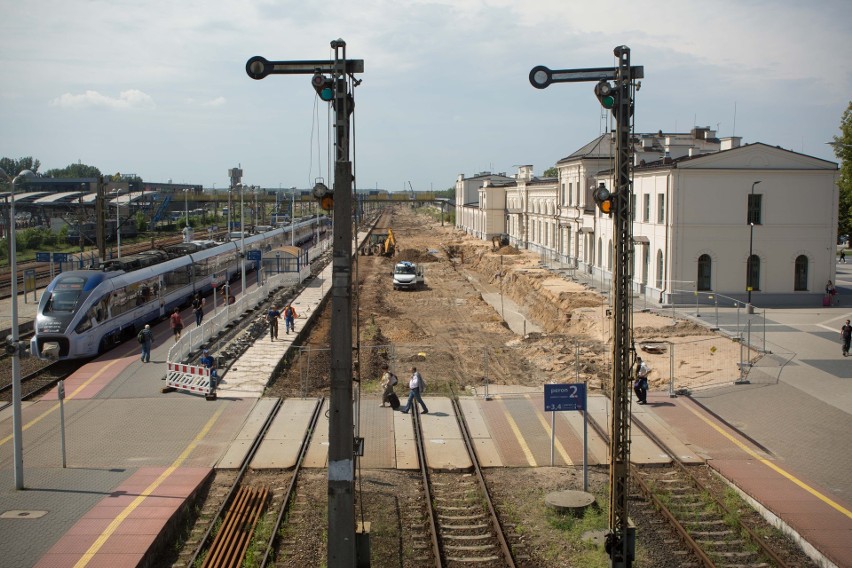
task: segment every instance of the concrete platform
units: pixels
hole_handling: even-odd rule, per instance
[[[295,333],[285,333],[285,324],[282,317],[279,327],[278,339],[272,340],[268,333],[259,339],[241,354],[221,376],[217,390],[217,398],[235,399],[247,397],[261,397],[274,371],[290,350],[311,317],[320,306],[324,294],[329,292],[332,266],[328,265],[316,278],[312,279],[292,302],[298,316],[294,323]]]
[[[34,565],[38,568],[55,568],[80,566],[121,568],[141,565],[147,555],[170,546],[173,536],[167,527],[177,516],[184,504],[201,486],[212,470],[208,468],[141,468],[84,514]]]

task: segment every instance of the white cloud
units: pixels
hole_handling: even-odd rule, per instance
[[[50,102],[51,106],[76,109],[85,108],[134,109],[150,109],[156,106],[152,97],[141,91],[134,89],[129,89],[121,92],[117,98],[110,97],[97,91],[89,90],[82,94],[65,93]]]
[[[223,106],[226,102],[225,97],[220,96],[215,98],[201,103],[201,106],[210,108]]]

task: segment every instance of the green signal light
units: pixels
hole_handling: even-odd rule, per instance
[[[327,102],[331,101],[334,97],[333,89],[329,87],[325,87],[320,91],[319,95],[322,100]]]
[[[603,96],[600,101],[601,101],[602,106],[607,109],[612,109],[615,103],[615,101],[614,97],[610,95],[611,96]]]

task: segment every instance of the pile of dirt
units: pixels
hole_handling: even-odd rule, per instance
[[[431,249],[423,251],[416,249],[407,248],[398,250],[398,251],[394,258],[394,262],[399,262],[406,261],[418,264],[423,263],[437,262],[439,260],[436,255],[440,254],[437,249]]]

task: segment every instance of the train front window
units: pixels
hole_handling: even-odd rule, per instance
[[[76,276],[69,276],[60,279],[56,284],[45,306],[44,313],[69,312],[74,312],[82,295],[86,280],[85,278]]]

